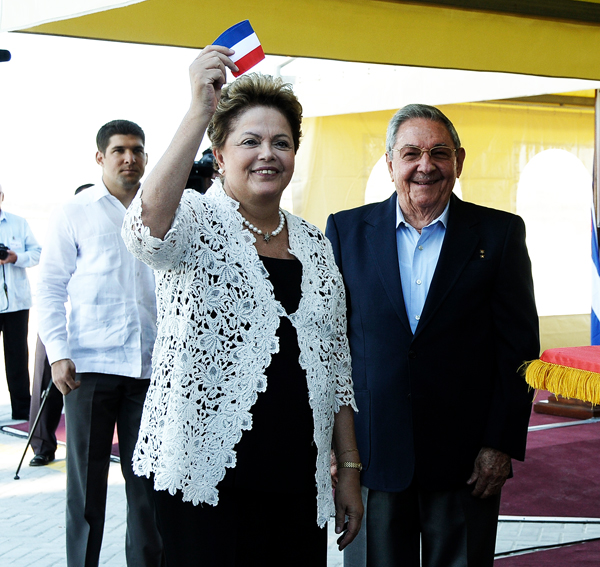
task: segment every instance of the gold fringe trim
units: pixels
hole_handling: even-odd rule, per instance
[[[534,388],[548,391],[566,398],[572,398],[589,402],[595,405],[600,404],[600,373],[544,362],[540,360],[534,360],[527,365],[525,376],[527,383]]]

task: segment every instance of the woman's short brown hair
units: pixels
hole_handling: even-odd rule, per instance
[[[207,132],[213,147],[217,149],[222,148],[236,121],[243,113],[251,108],[261,106],[273,108],[281,112],[286,118],[291,129],[295,152],[299,149],[301,135],[302,107],[294,93],[290,84],[284,83],[282,79],[256,73],[250,73],[239,78],[229,85],[224,87],[216,110],[208,127]]]

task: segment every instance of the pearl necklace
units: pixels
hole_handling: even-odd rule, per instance
[[[258,235],[262,235],[265,242],[269,243],[270,239],[277,236],[282,231],[285,224],[285,217],[281,209],[278,210],[280,222],[276,229],[271,232],[267,232],[263,234],[262,230],[259,229],[247,220],[246,220],[244,216],[240,214],[242,217],[244,226],[253,232]]]

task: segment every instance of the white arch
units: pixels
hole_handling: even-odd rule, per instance
[[[590,265],[591,251],[591,217],[592,177],[578,157],[564,150],[551,149],[542,152],[533,157],[521,173],[517,193],[517,213],[524,218],[527,230],[527,243],[532,263],[537,308],[540,316],[553,315],[582,314],[590,313],[591,299]]]

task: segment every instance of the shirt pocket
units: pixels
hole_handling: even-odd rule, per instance
[[[24,247],[23,240],[19,238],[13,237],[11,237],[6,245],[7,245],[9,249],[16,252],[20,252],[24,251]]]
[[[126,303],[117,303],[115,304],[100,305],[92,304],[82,304],[80,307],[80,326],[78,342],[82,348],[109,348],[120,347],[124,345],[127,325]]]
[[[106,234],[90,236],[80,241],[79,248],[77,266],[77,271],[83,275],[98,274],[106,274],[111,272],[121,266],[121,247],[122,241],[119,235],[115,233],[106,233]]]

